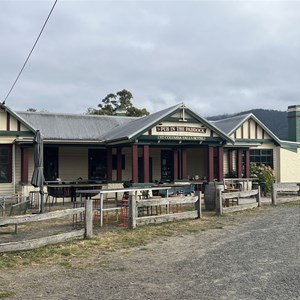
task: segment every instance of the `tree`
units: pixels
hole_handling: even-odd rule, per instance
[[[29,108],[28,107],[27,112],[37,112],[37,109],[33,108]]]
[[[149,115],[149,112],[144,108],[141,109],[134,107],[131,101],[134,98],[131,92],[125,89],[119,91],[115,94],[111,93],[106,96],[98,106],[100,109],[89,108],[87,114],[110,115],[122,115],[138,117]]]

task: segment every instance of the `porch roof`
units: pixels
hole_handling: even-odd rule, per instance
[[[6,110],[18,120],[27,128],[34,133],[39,129],[45,142],[53,143],[57,142],[64,143],[96,143],[101,144],[114,143],[120,141],[126,142],[136,138],[166,118],[171,116],[180,110],[185,110],[198,121],[211,129],[218,134],[225,141],[232,143],[233,141],[226,133],[208,121],[189,109],[184,102],[141,118],[134,117],[120,116],[93,115],[56,113],[42,112],[15,112],[7,107],[2,107]]]
[[[122,127],[137,118],[132,117],[116,116],[80,115],[68,114],[63,114],[40,112],[18,112],[17,114],[31,126],[35,130],[40,130],[45,141],[50,140],[88,141],[96,141],[101,142],[108,131],[120,126]]]

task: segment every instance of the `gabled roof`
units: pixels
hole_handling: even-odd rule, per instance
[[[221,120],[210,122],[212,123],[219,128],[225,132],[229,135],[231,135],[244,123],[250,119],[252,119],[261,127],[262,127],[264,131],[268,133],[271,137],[273,139],[280,145],[281,145],[281,140],[267,127],[253,114],[251,113],[245,115],[237,116]]]
[[[50,140],[84,141],[95,141],[99,142],[103,141],[103,136],[109,131],[119,126],[123,126],[133,121],[136,118],[129,117],[113,116],[85,115],[63,114],[39,112],[18,112],[17,115],[21,118],[35,130],[40,130],[45,141]]]
[[[113,142],[111,141],[126,140],[130,140],[142,134],[159,123],[164,119],[172,115],[178,111],[178,110],[183,108],[191,115],[197,120],[214,131],[218,134],[224,139],[229,142],[233,142],[233,140],[221,130],[217,127],[212,124],[208,121],[189,109],[183,102],[179,104],[163,110],[141,118],[134,120],[121,128],[117,128],[107,133],[108,134],[104,137],[106,141]]]
[[[45,142],[71,142],[80,143],[85,142],[106,143],[120,141],[129,141],[141,135],[148,130],[158,124],[163,120],[171,116],[177,112],[183,109],[197,121],[201,123],[215,132],[224,140],[231,143],[234,141],[228,135],[208,121],[189,109],[183,102],[179,104],[171,107],[141,118],[118,116],[90,115],[81,115],[43,112],[15,112],[3,105],[1,108],[7,111],[25,126],[34,133],[39,129]]]
[[[241,115],[228,118],[220,120],[214,121],[209,121],[216,126],[224,132],[229,135],[230,135],[244,123],[248,118],[251,114],[244,114],[246,115]]]
[[[33,132],[31,133],[35,133],[37,129],[34,128],[30,125],[32,124],[27,123],[26,120],[25,120],[19,115],[8,107],[2,103],[0,105],[0,109],[1,109],[7,112],[8,113],[21,123],[31,131]]]
[[[179,105],[176,105],[158,112],[149,115],[141,118],[139,118],[125,125],[120,128],[116,128],[109,132],[104,136],[105,140],[110,141],[125,139],[129,140],[138,134],[143,132],[147,130],[152,124],[153,126],[163,118],[168,116],[178,109],[182,104]]]

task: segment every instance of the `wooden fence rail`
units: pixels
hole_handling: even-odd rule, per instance
[[[85,207],[76,208],[50,212],[41,214],[29,215],[16,216],[0,218],[0,226],[5,225],[22,224],[32,222],[44,221],[76,214],[85,213],[85,228],[80,230],[49,236],[37,239],[34,239],[16,242],[4,243],[0,243],[0,252],[27,250],[32,249],[38,248],[46,245],[59,243],[67,240],[71,238],[80,237],[91,237],[93,234],[93,211],[92,200],[87,200]]]
[[[293,183],[289,182],[291,183],[273,183],[272,188],[272,204],[275,205],[277,204],[277,194],[281,192],[282,193],[289,194],[298,194],[296,195],[300,196],[300,183]]]
[[[217,194],[216,199],[216,212],[221,215],[224,213],[229,213],[242,210],[249,209],[262,206],[261,205],[260,188],[259,186],[258,189],[254,190],[243,191],[237,192],[225,193],[218,189],[216,191]],[[243,204],[241,204],[241,199],[253,197],[254,196],[256,200],[256,201],[251,203]],[[230,200],[235,202],[237,204],[236,206],[224,207],[227,201],[231,201]]]
[[[132,229],[143,225],[151,224],[155,224],[172,221],[178,220],[189,219],[201,218],[201,193],[199,192],[198,196],[173,197],[165,198],[138,200],[136,195],[132,195],[129,199],[129,206],[128,227]],[[166,213],[161,215],[142,216],[138,216],[138,210],[142,208],[155,207],[160,207],[162,206],[166,206]],[[193,211],[189,211],[176,213],[170,213],[170,205],[179,205],[181,204],[190,204],[194,205],[195,209]]]

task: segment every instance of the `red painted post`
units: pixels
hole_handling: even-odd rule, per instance
[[[132,147],[132,179],[133,183],[138,183],[138,146],[137,144],[133,144]]]
[[[243,150],[239,149],[237,151],[237,176],[238,178],[242,178],[242,158]]]
[[[181,161],[182,167],[181,165],[182,174],[181,179],[187,179],[187,149],[182,149],[181,154]]]
[[[210,146],[208,148],[208,181],[211,182],[214,180],[214,147]]]
[[[144,145],[143,148],[143,160],[144,168],[143,172],[144,170],[143,178],[144,182],[149,182],[149,145]]]
[[[224,154],[224,150],[223,146],[220,146],[218,149],[218,179],[219,181],[223,181],[224,177],[224,160],[223,156]]]
[[[178,166],[178,149],[174,149],[173,152],[173,161],[174,159],[173,166],[174,180],[175,180],[179,179]]]
[[[250,178],[250,151],[251,150],[247,149],[245,155],[246,155],[245,166],[245,176],[246,178]]]
[[[27,184],[28,182],[28,175],[29,157],[29,148],[22,148],[21,153],[21,182]]]

